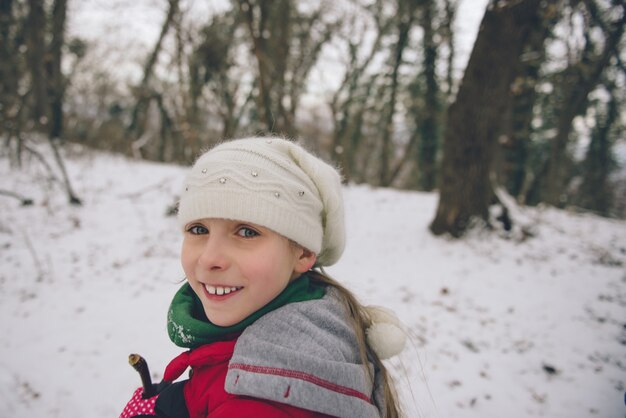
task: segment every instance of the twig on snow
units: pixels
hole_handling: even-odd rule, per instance
[[[15,192],[10,191],[6,190],[0,189],[0,195],[14,198],[20,200],[22,206],[30,206],[34,204],[33,199],[26,197]]]

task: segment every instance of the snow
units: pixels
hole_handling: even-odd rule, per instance
[[[364,302],[394,309],[411,334],[409,345],[401,356],[389,361],[410,417],[623,417],[626,376],[626,222],[546,208],[522,208],[518,210],[536,235],[525,240],[507,238],[501,231],[475,232],[461,240],[434,237],[426,229],[436,209],[437,195],[351,185],[345,188],[348,240],[345,256],[328,272],[354,290]],[[181,238],[175,218],[164,216],[181,184],[185,168],[139,161],[74,147],[66,153],[69,174],[84,206],[70,207],[59,184],[52,181],[36,160],[22,168],[11,167],[5,155],[0,158],[0,189],[15,191],[35,199],[34,206],[22,207],[17,200],[0,195],[0,401],[4,417],[51,417],[118,416],[140,381],[135,371],[126,363],[128,354],[138,352],[147,358],[157,381],[168,361],[181,351],[167,339],[166,314],[169,303],[184,277],[177,257]]]

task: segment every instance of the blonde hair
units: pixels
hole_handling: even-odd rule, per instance
[[[313,283],[330,286],[337,290],[342,297],[342,301],[349,315],[349,319],[356,335],[361,361],[365,368],[373,385],[374,383],[374,375],[368,366],[367,368],[368,360],[372,362],[376,370],[380,376],[383,387],[384,407],[382,411],[384,418],[398,418],[402,416],[398,397],[391,377],[385,366],[375,352],[368,346],[366,338],[366,329],[373,323],[365,308],[358,300],[354,294],[335,280],[325,273],[323,269],[319,267],[319,270],[310,270],[307,275]]]

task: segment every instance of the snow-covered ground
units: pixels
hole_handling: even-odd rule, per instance
[[[524,241],[503,237],[501,233],[473,233],[462,241],[432,237],[427,228],[436,207],[437,195],[352,186],[345,189],[349,242],[343,259],[328,271],[354,290],[366,302],[394,308],[412,333],[411,345],[400,358],[390,361],[410,417],[625,417],[626,369],[626,222],[544,208],[522,208],[522,217],[536,234]],[[116,417],[140,381],[127,362],[128,353],[137,352],[148,358],[155,380],[178,350],[167,338],[165,324],[166,309],[183,276],[177,257],[181,238],[174,218],[165,216],[182,182],[183,168],[136,161],[77,148],[68,153],[68,170],[84,206],[70,207],[58,184],[48,182],[45,168],[35,161],[25,169],[11,168],[5,155],[0,158],[0,187],[33,197],[35,205],[23,208],[16,200],[0,195],[0,416],[15,418],[50,417]]]

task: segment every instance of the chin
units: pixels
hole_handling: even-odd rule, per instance
[[[206,315],[210,322],[214,325],[222,327],[228,327],[236,324],[242,320],[240,319],[235,319],[225,318],[221,315],[211,315],[207,312],[205,312]]]
[[[241,321],[211,321],[214,325],[222,327],[229,327],[235,325]]]

